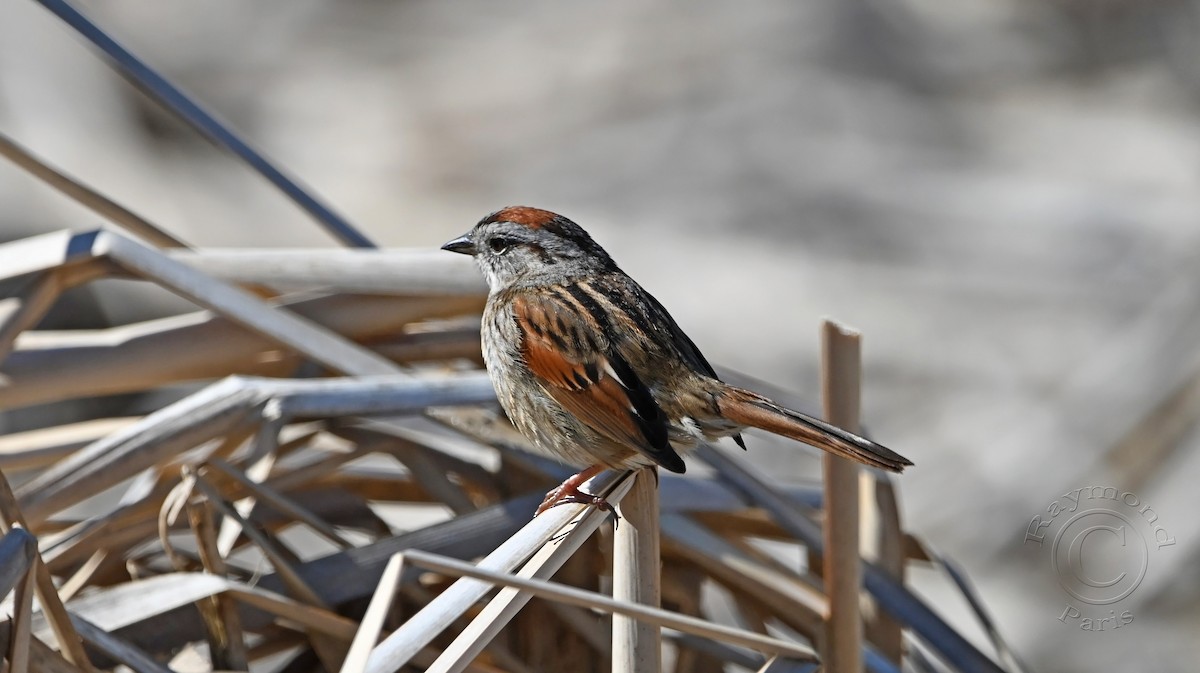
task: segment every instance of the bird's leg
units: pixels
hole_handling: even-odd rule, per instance
[[[603,497],[586,493],[580,490],[580,486],[604,470],[606,466],[600,465],[593,465],[565,480],[557,487],[548,492],[535,513],[535,517],[550,508],[561,504],[570,503],[593,504],[603,511],[607,511],[612,508]]]

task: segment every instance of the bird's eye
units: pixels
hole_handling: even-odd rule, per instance
[[[487,242],[492,251],[498,254],[502,254],[516,244],[516,240],[503,236],[494,236]]]

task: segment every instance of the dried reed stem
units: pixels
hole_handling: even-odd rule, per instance
[[[638,470],[632,490],[620,503],[618,511],[622,518],[614,533],[613,554],[613,599],[658,608],[661,601],[660,575],[661,561],[659,530],[659,508],[656,472],[652,469]],[[616,673],[656,673],[661,670],[661,634],[657,625],[617,613],[612,619],[612,670]]]
[[[378,639],[386,618],[393,604],[400,582],[403,565],[403,557],[398,553],[390,558],[361,622],[350,648],[344,660],[340,673],[363,673],[366,668],[367,660]]]
[[[79,181],[55,169],[3,134],[0,134],[0,154],[27,172],[76,202],[157,246],[166,247],[183,247],[187,245],[171,234]]]
[[[571,605],[593,608],[648,621],[660,626],[754,649],[762,653],[785,656],[798,661],[812,662],[817,660],[814,652],[800,644],[656,608],[617,600],[597,593],[546,581],[519,577],[463,562],[447,557],[410,549],[404,555],[406,563],[443,573],[459,575],[505,586],[514,587],[540,597],[552,599]]]
[[[859,605],[859,596],[862,578],[859,556],[859,467],[849,460],[826,453],[823,457],[826,514],[823,566],[826,591],[829,597],[829,611],[822,651],[824,670],[830,673],[859,673],[862,669],[862,622]],[[829,422],[853,432],[858,431],[860,398],[859,384],[861,373],[860,334],[829,320],[824,320],[821,325],[822,359],[822,386],[825,415]]]
[[[495,637],[500,631],[532,597],[530,593],[511,588],[505,588],[497,594],[445,649],[442,655],[426,669],[427,673],[460,673]],[[586,506],[583,513],[549,543],[540,548],[514,576],[521,578],[546,579],[553,576],[579,549],[603,522],[609,518],[609,514],[594,507]],[[634,478],[630,473],[621,473],[620,479],[604,497],[615,505],[626,497]]]

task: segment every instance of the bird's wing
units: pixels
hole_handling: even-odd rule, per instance
[[[674,349],[681,359],[693,370],[715,380],[721,380],[713,368],[695,344],[676,322],[666,309],[655,297],[635,283],[632,283],[634,292],[643,299],[643,304],[648,307],[648,314],[644,321],[662,324],[666,326],[671,338]],[[732,438],[739,447],[746,451],[746,444],[740,433],[733,433]]]
[[[512,300],[513,316],[522,336],[520,352],[528,368],[551,397],[595,432],[619,444],[637,449],[668,470],[684,472],[683,461],[669,445],[667,419],[648,388],[629,364],[612,346],[615,340],[607,333],[612,326],[594,302],[581,301],[578,293],[559,287],[542,292],[520,294]]]

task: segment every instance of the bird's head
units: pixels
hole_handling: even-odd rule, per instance
[[[544,210],[522,206],[513,206],[495,212],[484,218],[467,233],[444,244],[441,249],[473,256],[479,265],[492,292],[516,285],[552,284],[617,268],[610,256],[578,225],[563,216]]]

